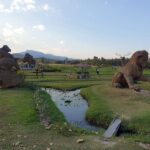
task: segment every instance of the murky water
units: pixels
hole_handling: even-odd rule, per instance
[[[64,115],[66,119],[71,125],[86,129],[91,130],[96,130],[101,129],[89,124],[85,119],[85,115],[88,108],[88,104],[84,98],[80,95],[80,90],[70,91],[63,91],[52,89],[46,89],[46,91],[51,97],[54,102],[61,112],[63,112]]]

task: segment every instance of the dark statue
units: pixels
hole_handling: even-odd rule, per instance
[[[23,82],[24,78],[22,75],[18,75],[17,72],[19,70],[19,66],[16,60],[9,52],[11,52],[11,49],[6,45],[5,45],[1,48],[0,49],[0,88],[5,88],[17,86],[21,84]]]

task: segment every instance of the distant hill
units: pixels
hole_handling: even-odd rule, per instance
[[[51,54],[45,54],[45,53],[33,50],[26,50],[26,51],[18,53],[13,53],[13,56],[16,58],[23,58],[26,53],[28,53],[34,57],[35,58],[44,58],[52,60],[56,60],[63,61],[68,57],[62,56],[58,56]],[[68,58],[68,60],[72,60],[72,58]]]

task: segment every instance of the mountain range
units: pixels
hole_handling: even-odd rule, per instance
[[[16,58],[23,58],[26,53],[28,53],[34,57],[32,58],[44,58],[52,60],[64,61],[66,58],[69,60],[72,60],[72,58],[69,58],[64,56],[59,56],[51,54],[45,54],[45,53],[34,50],[26,50],[26,51],[18,53],[13,53],[13,56]]]

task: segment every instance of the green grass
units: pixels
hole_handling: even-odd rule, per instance
[[[52,87],[58,89],[67,90],[71,90],[79,88],[82,88],[94,85],[100,84],[105,81],[111,81],[112,74],[117,70],[112,70],[111,67],[102,68],[100,74],[101,75],[96,75],[96,67],[93,67],[89,68],[90,76],[90,78],[86,80],[81,80],[77,79],[77,75],[76,72],[80,69],[73,65],[57,65],[53,64],[52,67],[56,67],[58,69],[62,69],[62,71],[60,72],[48,72],[44,73],[44,78],[41,78],[40,75],[38,79],[33,72],[34,71],[24,71],[24,73],[26,76],[26,81],[28,82],[32,82],[42,87]],[[69,75],[71,72],[71,77],[69,77]]]
[[[37,82],[37,86],[38,85],[42,87],[49,88],[53,88],[63,90],[72,90],[80,88],[82,88],[94,85],[101,84],[101,82],[99,81],[71,81],[69,82],[65,81],[62,81],[58,82]]]
[[[88,134],[84,134],[84,132],[81,132],[80,135],[75,136],[74,134],[70,134],[70,132],[67,127],[65,129],[63,123],[59,124],[55,123],[58,121],[55,117],[52,121],[54,123],[50,129],[46,130],[40,123],[34,102],[33,95],[33,90],[25,88],[13,88],[15,89],[0,90],[0,145],[0,149],[10,150],[11,149],[24,149],[33,150],[33,149],[40,150],[50,148],[54,150],[75,150],[73,149],[82,150],[95,150],[99,149],[101,150],[106,149],[130,150],[134,149],[141,150],[142,148],[138,146],[138,144],[132,142],[125,144],[125,139],[119,140],[118,138],[114,139],[115,144],[114,146],[108,145],[103,144],[103,140],[100,135]],[[51,118],[54,112],[55,114],[58,110],[52,111],[54,106],[51,102],[47,102],[51,110],[49,111]],[[82,138],[86,141],[82,144],[76,144],[76,140]],[[43,97],[47,101],[51,99],[42,92],[40,94],[42,99]],[[61,132],[68,132],[67,137]],[[56,114],[54,116],[56,117]],[[63,131],[62,130],[63,127]]]
[[[150,75],[150,69],[145,69],[144,72],[145,75]]]
[[[109,106],[105,101],[105,100],[102,94],[100,93],[99,88],[95,88],[99,86],[91,86],[93,87],[86,88],[81,90],[81,95],[88,101],[89,107],[88,111],[86,113],[86,118],[90,123],[95,124],[99,126],[106,127],[104,128],[108,127],[109,124],[113,118],[113,114],[110,107]],[[102,87],[101,85],[100,87]]]
[[[21,88],[17,88],[13,89],[10,89],[0,90],[0,118],[4,121],[8,123],[22,123],[24,124],[33,123],[38,121],[38,117],[35,108],[34,103],[32,98],[33,94],[33,92],[27,89]]]
[[[94,86],[87,88],[81,90],[81,94],[86,98],[89,103],[89,108],[86,115],[88,121],[104,127],[107,128],[111,121],[115,116],[115,115],[119,115],[122,119],[123,120],[122,125],[122,129],[125,133],[128,130],[138,133],[143,134],[149,133],[150,129],[150,106],[149,95],[141,95],[136,93],[129,89],[116,89],[112,87],[108,84],[104,84],[102,85]]]
[[[30,87],[7,89],[4,90],[0,89],[0,149],[23,149],[21,145],[30,150],[34,149],[33,146],[36,145],[35,149],[40,150],[46,149],[50,147],[55,150],[65,150],[69,149],[86,150],[98,149],[121,150],[143,150],[138,144],[132,141],[140,141],[150,143],[149,130],[150,132],[150,108],[149,97],[147,96],[138,95],[127,89],[120,90],[111,87],[111,80],[112,76],[116,70],[113,70],[109,67],[102,68],[100,76],[96,76],[95,67],[89,68],[90,74],[90,79],[86,80],[79,80],[74,77],[69,79],[67,75],[71,72],[74,76],[78,68],[74,67],[71,65],[52,65],[53,69],[61,69],[61,72],[55,72],[45,73],[45,77],[37,79],[32,71],[23,72],[26,74],[26,83],[31,83],[43,87],[50,87],[65,90],[70,90],[80,88],[82,88],[81,93],[87,100],[89,104],[89,108],[86,115],[87,120],[95,124],[106,127],[111,121],[114,116],[118,114],[126,121],[122,123],[127,127],[133,130],[139,131],[136,135],[124,134],[125,138],[120,137],[110,139],[117,144],[112,146],[103,144],[102,132],[96,135],[82,131],[64,124],[65,119],[53,103],[49,95],[44,92],[39,91],[40,102],[45,109],[45,114],[49,117],[53,127],[49,130],[45,130],[44,126],[40,123],[36,105],[38,101],[35,101],[34,96],[34,90]],[[150,91],[150,87],[149,83],[143,82],[139,82],[139,86]],[[85,139],[85,143],[81,144],[77,144],[76,141],[79,137]],[[13,146],[13,143],[19,142],[18,141],[22,143],[17,146]],[[150,71],[146,70],[144,73],[149,76]],[[73,129],[71,134],[69,128]],[[54,143],[51,147],[49,143]]]
[[[56,72],[46,73],[44,78],[36,78],[32,72],[25,72],[33,76],[27,76],[26,81],[35,83],[39,86],[43,87],[60,89],[65,90],[71,90],[79,88],[84,88],[81,93],[87,100],[90,106],[86,114],[86,119],[92,123],[102,126],[106,128],[114,117],[116,115],[120,115],[123,120],[124,128],[127,126],[127,122],[131,124],[128,126],[134,130],[139,130],[139,132],[143,131],[140,124],[140,121],[149,120],[148,117],[150,105],[149,104],[149,97],[141,95],[134,94],[131,90],[127,89],[123,89],[123,90],[112,88],[111,84],[111,80],[112,76],[118,69],[114,69],[114,70],[110,67],[104,67],[100,69],[100,74],[101,75],[97,76],[95,71],[96,67],[89,68],[90,76],[89,80],[79,80],[75,78],[67,78],[67,72],[75,74],[78,69],[76,66],[70,65],[52,65],[51,67],[55,67],[60,70],[63,70],[60,72]],[[150,90],[150,86],[148,82],[139,82],[139,86],[147,90]],[[148,132],[149,128],[147,127],[148,121],[144,122],[144,129],[146,126],[145,132]],[[145,75],[149,75],[150,70],[145,70],[144,73]]]

